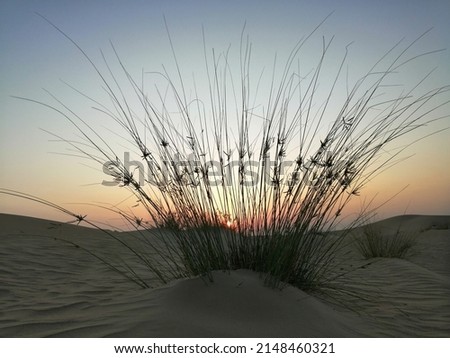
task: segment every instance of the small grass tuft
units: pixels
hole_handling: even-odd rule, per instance
[[[411,233],[403,232],[398,229],[394,234],[384,234],[372,224],[370,224],[364,227],[362,236],[360,236],[356,239],[356,243],[358,250],[366,259],[375,258],[399,258],[404,259],[407,255],[412,247],[416,244],[416,238]]]

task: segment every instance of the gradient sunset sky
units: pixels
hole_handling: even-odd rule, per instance
[[[161,71],[163,64],[173,72],[173,58],[164,22],[166,18],[181,67],[187,78],[204,76],[202,26],[205,30],[207,45],[223,52],[231,43],[231,57],[238,56],[240,37],[244,24],[253,44],[253,66],[271,68],[275,53],[280,58],[285,58],[301,37],[307,34],[332,12],[329,18],[310,42],[320,50],[322,38],[335,36],[330,56],[342,57],[347,44],[351,43],[348,64],[351,78],[357,78],[367,72],[374,63],[396,43],[403,38],[407,44],[432,27],[431,32],[414,47],[413,54],[442,49],[447,50],[416,62],[405,70],[405,77],[397,77],[400,84],[411,85],[436,66],[427,86],[432,88],[450,84],[450,2],[446,0],[313,1],[293,0],[222,0],[146,1],[94,0],[90,1],[56,0],[1,0],[0,5],[0,118],[1,166],[0,187],[26,192],[57,203],[79,212],[95,215],[101,221],[115,223],[108,215],[83,203],[103,203],[118,204],[130,196],[129,191],[100,186],[105,176],[95,163],[72,156],[67,144],[57,142],[43,129],[76,140],[76,130],[58,114],[38,105],[16,99],[10,96],[26,97],[49,103],[54,103],[43,89],[50,91],[82,115],[94,121],[89,103],[60,81],[66,81],[94,98],[103,96],[101,85],[93,70],[75,47],[36,13],[43,15],[72,37],[96,62],[101,63],[100,49],[104,49],[107,57],[113,57],[110,45],[112,41],[130,72],[139,76],[142,71]],[[401,191],[397,196],[379,210],[380,218],[404,214],[450,214],[450,131],[446,130],[420,141],[402,153],[403,157],[411,157],[385,172],[371,182],[349,209],[355,211],[374,196],[378,204]],[[51,209],[7,196],[0,196],[0,212],[64,220],[70,219]],[[450,126],[450,118],[446,118],[406,138],[402,145],[427,134]],[[318,56],[312,50],[303,54],[306,62]],[[450,114],[450,105],[439,109],[439,115]],[[105,137],[109,138],[109,128],[104,124]]]

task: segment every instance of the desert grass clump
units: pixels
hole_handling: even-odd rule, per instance
[[[415,237],[410,233],[398,230],[394,233],[384,234],[372,224],[364,226],[362,235],[356,238],[356,246],[365,259],[378,258],[397,258],[404,259],[416,243]]]
[[[317,54],[315,66],[304,73],[300,71],[303,49],[319,27],[299,42],[288,56],[280,73],[274,72],[270,82],[264,87],[262,79],[255,78],[251,59],[252,47],[247,37],[242,36],[238,54],[239,69],[236,74],[231,67],[230,50],[218,55],[205,49],[205,65],[206,97],[201,96],[196,84],[189,92],[174,50],[175,76],[165,71],[148,73],[140,80],[135,79],[112,46],[117,71],[105,57],[104,68],[94,62],[71,38],[55,27],[75,45],[89,62],[110,102],[101,102],[77,91],[92,103],[97,115],[118,125],[128,140],[129,150],[140,157],[142,165],[132,167],[96,127],[64,105],[64,101],[52,96],[56,104],[37,102],[60,113],[79,131],[82,141],[67,140],[78,152],[97,163],[110,178],[115,190],[131,190],[147,217],[135,221],[143,238],[157,253],[165,268],[164,280],[198,275],[211,279],[214,270],[250,269],[262,273],[268,284],[277,287],[288,283],[307,290],[316,289],[330,279],[329,273],[336,260],[336,254],[346,230],[337,236],[331,232],[342,221],[344,210],[352,199],[358,196],[373,177],[394,163],[404,148],[390,148],[398,139],[438,119],[433,113],[446,104],[449,87],[427,89],[422,88],[428,74],[410,88],[395,92],[390,79],[418,55],[407,55],[417,41],[403,47],[399,43],[391,49],[351,86],[346,89],[344,99],[336,88],[341,83],[348,53],[342,55],[332,79],[322,77],[332,42],[323,40],[322,50]],[[145,90],[162,81],[165,87],[151,95]],[[145,231],[159,233],[158,243],[145,237]],[[348,229],[360,224],[361,216],[348,225]],[[120,213],[132,223],[136,215]]]

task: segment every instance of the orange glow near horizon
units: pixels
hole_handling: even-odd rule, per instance
[[[450,166],[446,162],[445,153],[450,152],[447,132],[442,132],[423,140],[414,147],[416,155],[399,163],[372,179],[361,191],[361,195],[353,198],[341,214],[342,220],[345,221],[355,217],[373,200],[370,207],[374,208],[380,206],[376,211],[379,218],[408,214],[450,215]],[[20,183],[15,176],[14,181],[3,186],[32,194],[60,205],[80,215],[87,215],[87,219],[91,220],[104,227],[112,227],[124,229],[132,228],[122,217],[101,207],[117,208],[138,218],[142,218],[144,222],[149,222],[149,216],[144,207],[126,187],[108,187],[97,184],[84,186],[76,181],[80,178],[85,181],[96,182],[107,179],[104,174],[89,170],[80,175],[81,166],[74,164],[68,171],[62,170],[58,177],[48,177],[45,172],[37,172],[34,180],[24,186],[27,190],[20,189]],[[55,210],[36,203],[3,195],[0,204],[0,212],[45,218],[65,222],[73,219]],[[227,202],[223,211],[232,214],[222,214],[223,227],[234,229],[237,225],[234,216],[239,213]],[[216,201],[220,202],[222,195],[218,187]],[[59,163],[60,167],[65,169],[65,163]],[[433,155],[437,151],[441,156]],[[158,192],[149,188],[154,194]],[[77,172],[78,176],[72,174]]]

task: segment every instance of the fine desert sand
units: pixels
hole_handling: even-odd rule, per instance
[[[340,270],[345,273],[334,282],[335,291],[331,291],[330,296],[304,292],[291,286],[275,289],[266,286],[258,273],[242,270],[227,272],[215,272],[213,284],[200,278],[180,279],[164,285],[155,283],[155,288],[144,289],[114,272],[103,263],[81,248],[86,247],[117,263],[132,262],[134,256],[99,230],[28,217],[0,214],[0,337],[450,337],[450,216],[428,216],[408,215],[391,218],[372,224],[383,233],[393,232],[399,228],[406,230],[416,236],[416,243],[405,259],[391,258],[364,259],[351,242],[362,232],[359,228],[349,236],[345,259]],[[134,240],[132,233],[119,233],[124,240]],[[53,238],[63,238],[75,244],[69,245]]]

